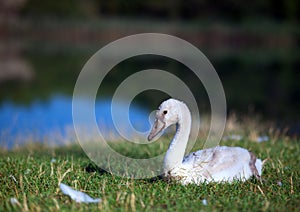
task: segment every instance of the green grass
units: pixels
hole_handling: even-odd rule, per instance
[[[152,182],[146,179],[134,180],[97,172],[87,172],[85,168],[91,164],[90,160],[78,146],[74,146],[55,148],[46,147],[41,145],[30,145],[26,147],[15,149],[11,151],[1,150],[0,169],[0,211],[14,210],[12,211],[28,210],[32,211],[47,210],[51,211],[62,210],[66,211],[75,210],[85,211],[90,210],[115,211],[163,211],[168,210],[173,211],[210,211],[214,210],[237,211],[300,211],[300,177],[299,173],[300,153],[300,143],[296,140],[280,140],[258,143],[243,140],[244,141],[228,141],[222,145],[242,146],[248,148],[261,158],[269,158],[263,170],[264,181],[260,182],[254,179],[244,182],[237,182],[230,184],[218,184],[214,183],[208,184],[183,186],[174,182],[168,183],[160,180]],[[79,204],[73,201],[67,196],[62,194],[58,186],[61,181],[77,189],[85,192],[94,198],[101,197],[103,202],[97,204]],[[13,204],[9,201],[13,197],[18,199],[19,203]],[[207,200],[207,205],[203,205],[202,200]],[[51,162],[52,158],[56,158],[56,162]],[[122,143],[120,149],[125,149]]]

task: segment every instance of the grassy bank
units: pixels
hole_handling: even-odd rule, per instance
[[[280,139],[259,143],[246,140],[236,141],[228,140],[221,145],[240,146],[248,148],[262,159],[269,158],[263,171],[264,182],[259,182],[254,179],[243,183],[238,182],[231,184],[205,184],[198,186],[194,185],[184,186],[174,183],[167,183],[160,180],[153,182],[146,179],[140,180],[126,179],[116,176],[100,172],[92,168],[90,160],[78,146],[51,148],[39,145],[33,145],[8,151],[1,150],[0,169],[0,211],[15,210],[53,210],[97,210],[110,211],[114,210],[121,211],[149,211],[154,210],[197,211],[201,210],[208,211],[215,210],[246,211],[300,211],[300,183],[299,179],[300,145],[298,140]],[[58,186],[61,181],[94,197],[101,197],[103,201],[98,204],[80,204],[76,203],[61,193]],[[15,198],[19,201],[11,204],[11,198]],[[120,149],[125,148],[122,143]]]

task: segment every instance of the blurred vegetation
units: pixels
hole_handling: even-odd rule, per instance
[[[29,103],[36,98],[46,99],[56,93],[71,95],[79,72],[88,58],[105,44],[127,35],[144,32],[158,32],[171,34],[183,38],[199,48],[210,60],[215,67],[223,83],[229,109],[243,113],[259,112],[265,116],[278,120],[292,120],[299,123],[300,118],[297,111],[300,106],[300,86],[298,82],[300,63],[299,43],[300,31],[299,23],[300,17],[300,2],[296,0],[267,0],[263,1],[254,0],[249,3],[233,0],[214,2],[207,0],[168,0],[164,1],[152,0],[139,1],[135,0],[112,0],[108,1],[102,0],[24,0],[18,12],[18,22],[2,28],[0,39],[4,37],[12,45],[19,45],[18,49],[11,57],[19,56],[26,59],[31,65],[34,71],[34,77],[31,81],[9,80],[0,82],[0,102],[7,99],[22,103]],[[170,61],[163,58],[154,58],[146,60],[140,57],[135,60],[129,60],[121,63],[106,76],[100,95],[110,96],[121,81],[131,74],[143,69],[156,68],[166,70],[178,76],[189,85],[197,98],[204,102],[200,106],[205,109],[209,109],[206,94],[201,84],[193,74],[186,74],[186,68],[175,61]],[[150,107],[158,106],[162,94],[147,92],[147,99],[144,94],[138,95],[139,101]],[[2,55],[8,54],[5,47]]]
[[[193,20],[197,19],[206,20],[221,20],[234,22],[253,21],[258,21],[262,18],[273,19],[277,21],[286,21],[299,22],[300,14],[300,4],[298,0],[253,0],[247,3],[235,0],[225,0],[216,2],[207,0],[168,0],[164,1],[156,0],[145,0],[141,1],[137,0],[129,0],[125,1],[121,0],[112,0],[108,1],[104,0],[62,0],[58,1],[46,0],[28,0],[23,9],[23,13],[29,15],[49,15],[63,17],[75,17],[110,16],[147,17],[169,19],[178,19]]]
[[[80,7],[80,1],[76,0],[62,0],[58,1],[46,0],[42,1],[38,0],[28,0],[28,1],[24,6],[22,12],[26,15],[41,16],[45,16],[66,17],[83,17],[85,13],[84,14],[84,10]]]

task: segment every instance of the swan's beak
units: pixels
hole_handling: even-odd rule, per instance
[[[158,119],[156,119],[154,123],[151,131],[148,137],[148,141],[150,141],[157,135],[165,128],[165,123],[162,121]]]

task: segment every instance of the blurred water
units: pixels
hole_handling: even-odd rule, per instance
[[[27,142],[40,142],[47,143],[48,145],[69,143],[75,141],[75,136],[73,127],[72,112],[72,98],[67,96],[54,96],[46,101],[41,101],[35,100],[29,106],[20,105],[7,101],[3,102],[0,107],[0,146],[10,148],[17,145],[21,145]],[[98,126],[102,133],[108,137],[118,134],[117,133],[111,117],[111,101],[107,99],[96,100],[95,110]],[[135,129],[142,132],[148,131],[150,127],[148,119],[149,113],[144,109],[136,105],[131,105],[129,113],[130,122]],[[119,102],[117,107],[119,112],[125,110],[125,105],[121,102]],[[125,120],[119,117],[118,121],[124,121],[124,126],[126,126]],[[134,134],[130,129],[126,131],[129,134]]]

